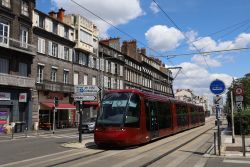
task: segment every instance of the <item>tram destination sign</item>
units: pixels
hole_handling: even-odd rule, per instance
[[[222,94],[225,90],[225,86],[224,82],[218,79],[217,79],[213,81],[212,81],[210,85],[210,90],[213,94],[218,95]]]

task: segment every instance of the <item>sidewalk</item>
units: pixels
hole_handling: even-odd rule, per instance
[[[226,156],[227,157],[243,157],[242,144],[242,136],[240,135],[235,135],[235,143],[232,143],[232,132],[230,128],[226,128],[225,131],[222,132],[222,155]],[[246,136],[245,137],[245,143],[246,157],[249,158],[250,158],[250,135]]]
[[[35,137],[41,135],[49,134],[53,134],[53,131],[51,130],[40,130],[36,131],[27,131],[26,133],[26,131],[18,133],[14,133],[13,135],[13,139],[17,139],[29,137]],[[60,134],[62,133],[75,131],[76,133],[78,132],[77,128],[67,128],[63,129],[57,129],[55,130],[55,134]],[[0,134],[0,141],[7,140],[11,140],[12,138],[12,134]]]

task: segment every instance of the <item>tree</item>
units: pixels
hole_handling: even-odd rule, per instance
[[[245,106],[250,106],[250,73],[246,74],[244,78],[242,78],[238,81],[241,81],[239,82],[243,84],[245,94],[244,95],[244,102]]]

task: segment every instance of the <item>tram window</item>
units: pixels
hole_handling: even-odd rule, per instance
[[[128,107],[126,113],[125,125],[123,126],[130,127],[139,127],[139,123],[140,109],[140,99],[138,95],[134,94],[133,94],[130,99],[128,103]]]
[[[149,101],[147,100],[145,100],[145,107],[146,121],[146,127],[149,132],[150,129],[150,114],[149,105]]]
[[[172,124],[171,121],[171,116],[170,103],[162,102],[158,102],[157,104],[159,112],[159,119],[158,117],[159,123],[159,129],[168,128],[170,128]]]
[[[124,113],[125,113],[128,102],[128,100],[131,95],[131,93],[111,93],[113,94],[108,94],[103,98],[102,107],[100,111],[100,115],[99,115],[97,120],[97,124],[106,124],[119,126],[123,123]]]
[[[188,124],[188,116],[185,105],[181,104],[176,104],[176,109],[177,121],[177,125],[180,126],[184,126]]]

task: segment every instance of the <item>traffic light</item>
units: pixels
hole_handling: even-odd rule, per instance
[[[54,106],[57,107],[58,107],[59,101],[57,96],[55,96],[54,99]]]

